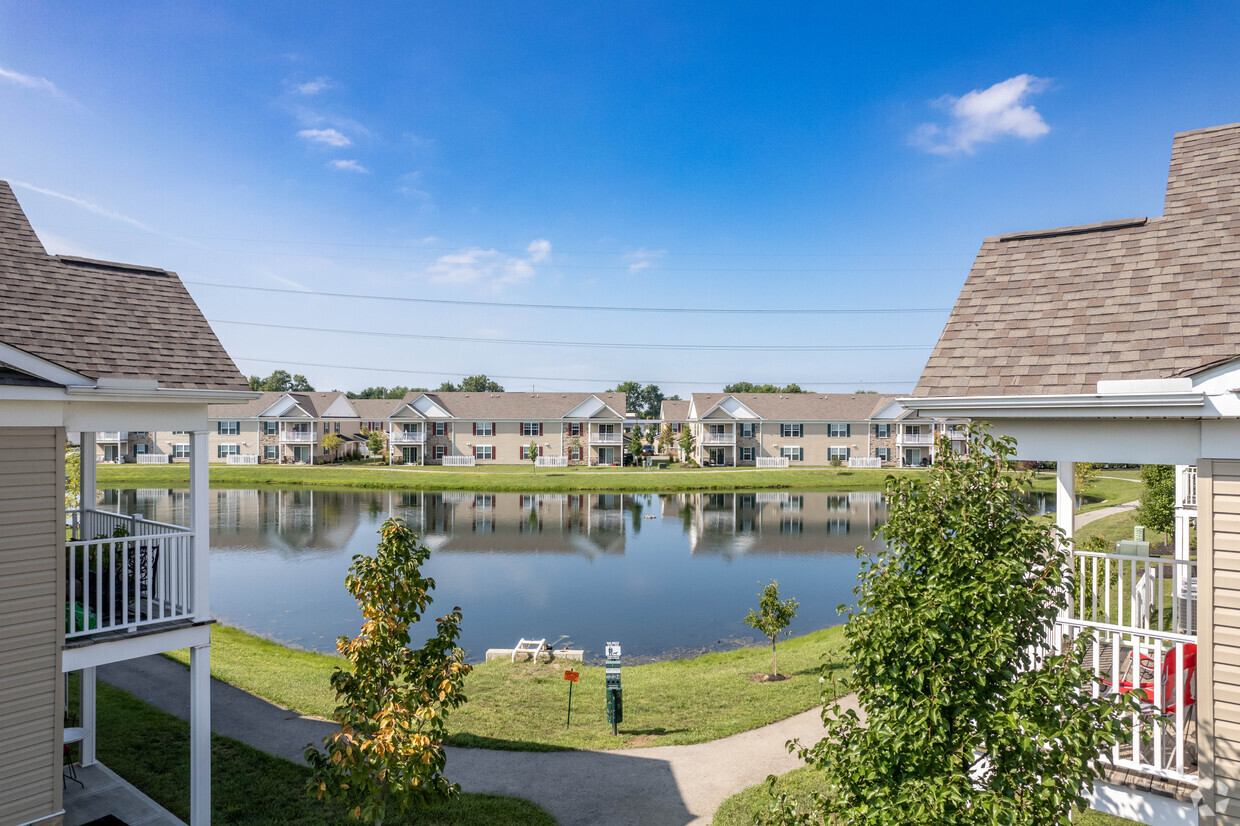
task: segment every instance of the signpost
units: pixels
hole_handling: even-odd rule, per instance
[[[566,728],[571,727],[571,705],[573,684],[579,681],[580,673],[570,669],[564,672],[564,679],[569,682],[568,709],[568,714],[566,722]]]
[[[619,642],[606,642],[605,647],[605,681],[607,705],[607,719],[613,729],[613,736],[618,734],[617,726],[623,721],[621,676],[620,667],[621,647]]]

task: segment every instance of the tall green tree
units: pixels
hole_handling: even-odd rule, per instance
[[[1057,528],[1031,518],[1018,495],[1029,487],[1029,475],[1013,473],[1013,442],[974,428],[968,456],[940,450],[934,468],[923,476],[887,480],[888,521],[877,532],[886,543],[863,563],[845,631],[853,686],[866,719],[837,705],[823,713],[826,738],[800,753],[826,777],[827,794],[816,798],[817,814],[831,824],[943,824],[1068,825],[1070,810],[1083,803],[1085,790],[1104,770],[1099,758],[1123,735],[1123,716],[1134,709],[1131,697],[1093,697],[1093,674],[1084,664],[1090,638],[1082,635],[1065,655],[1038,656],[1058,614],[1072,597],[1070,554],[1057,541]]]
[[[399,399],[411,392],[428,392],[426,387],[416,387],[396,386],[389,388],[380,386],[366,388],[359,392],[347,392],[346,396],[350,399]]]
[[[691,428],[686,424],[682,429],[679,441],[679,446],[681,450],[681,461],[690,461],[695,447],[695,438]]]
[[[436,620],[435,634],[420,648],[410,648],[411,630],[427,611],[436,582],[420,572],[431,553],[401,519],[387,519],[379,531],[381,537],[375,556],[355,555],[345,585],[357,601],[364,621],[357,637],[340,636],[336,648],[350,663],[349,669],[335,668],[330,680],[339,704],[333,716],[342,729],[325,737],[323,753],[309,744],[304,756],[312,771],[307,790],[318,799],[345,803],[354,818],[378,824],[393,813],[436,804],[459,795],[461,789],[443,774],[447,759],[443,748],[448,712],[466,702],[464,679],[471,669],[456,644],[460,632],[461,612],[458,607]]]
[[[1161,532],[1168,537],[1175,529],[1175,467],[1166,465],[1142,465],[1141,470],[1142,493],[1141,503],[1136,512],[1137,521],[1149,530]]]
[[[631,437],[629,448],[630,452],[634,458],[634,464],[636,464],[638,458],[641,456],[643,447],[643,433],[640,425],[635,425]]]
[[[675,434],[671,422],[665,422],[660,430],[658,438],[658,448],[661,453],[666,453],[670,447],[674,444],[675,438]]]
[[[737,382],[723,386],[723,393],[785,393],[790,394],[807,392],[797,384],[793,383],[782,387],[778,385],[768,384],[756,384],[749,382]]]
[[[611,393],[624,393],[626,400],[626,413],[633,413],[634,415],[641,416],[643,407],[642,396],[642,386],[640,382],[636,381],[625,381],[605,391]]]
[[[654,384],[647,384],[642,389],[639,395],[641,407],[641,414],[643,418],[659,418],[661,410],[661,404],[666,399],[660,388]]]
[[[81,451],[79,446],[65,444],[65,492],[64,497],[66,510],[73,510],[79,508],[81,492]],[[91,508],[95,507],[94,503],[88,503],[86,507]]]
[[[313,392],[314,390],[304,375],[299,374],[291,375],[287,370],[275,370],[267,378],[261,378],[256,375],[249,377],[250,390],[268,392]]]
[[[759,606],[757,610],[751,608],[743,620],[746,625],[760,632],[769,639],[772,649],[773,665],[772,676],[778,677],[776,643],[779,636],[789,636],[788,626],[795,617],[799,603],[795,598],[789,598],[781,601],[779,597],[779,580],[771,580],[759,594]]]

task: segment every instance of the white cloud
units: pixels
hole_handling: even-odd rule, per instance
[[[0,66],[0,79],[22,87],[46,93],[60,100],[70,100],[52,81],[45,78],[26,75]]]
[[[140,221],[86,200],[21,181],[13,180],[10,184],[24,189],[66,201],[93,213],[107,218],[125,223],[143,231],[157,235],[163,235],[150,226]]]
[[[993,141],[1002,136],[1016,136],[1032,142],[1051,130],[1033,105],[1022,105],[1032,96],[1044,91],[1049,84],[1049,80],[1022,73],[983,90],[973,90],[960,97],[945,95],[931,104],[948,112],[950,119],[946,124],[929,122],[919,125],[909,138],[912,144],[929,152],[943,155],[972,154],[977,144]]]
[[[308,96],[317,94],[327,89],[334,88],[337,84],[325,77],[319,77],[314,80],[309,82],[295,85],[294,88],[297,93]]]
[[[652,267],[666,255],[667,250],[649,250],[643,247],[637,250],[625,254],[624,259],[629,262],[628,268],[630,272],[635,272]]]
[[[352,141],[346,136],[335,129],[330,128],[326,129],[304,129],[298,132],[299,136],[311,142],[324,144],[335,147],[344,147],[352,145]]]
[[[543,263],[550,257],[551,243],[544,239],[537,239],[527,246],[527,257],[510,256],[493,249],[471,248],[440,256],[426,271],[433,281],[440,283],[457,284],[475,284],[487,282],[497,285],[516,284],[527,280],[535,274],[535,264]]]
[[[303,127],[312,128],[327,126],[358,136],[370,137],[372,133],[368,128],[359,122],[352,119],[333,115],[325,115],[301,105],[297,104],[290,107],[291,113]]]
[[[328,163],[331,168],[342,171],[349,171],[361,173],[369,173],[368,169],[355,160],[333,160]]]

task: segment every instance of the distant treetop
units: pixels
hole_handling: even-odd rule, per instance
[[[314,387],[309,384],[305,376],[300,374],[290,375],[286,370],[276,370],[265,379],[255,375],[248,378],[250,389],[254,391],[267,392],[314,392]]]
[[[504,392],[504,388],[496,382],[490,379],[484,374],[465,377],[458,386],[449,381],[445,381],[437,388],[437,392]]]
[[[726,385],[723,389],[723,393],[804,393],[809,391],[803,390],[798,384],[792,383],[783,387],[771,384],[754,384],[750,382],[738,382]]]
[[[345,395],[350,399],[400,399],[411,392],[429,392],[426,387],[415,387],[395,386],[388,388],[380,386],[366,388],[359,392],[348,391]]]

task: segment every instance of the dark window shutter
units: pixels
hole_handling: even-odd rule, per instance
[[[476,436],[477,434],[477,422],[473,422],[473,435]]]
[[[497,432],[497,427],[495,422],[491,422],[491,427],[492,435],[495,435]]]
[[[543,430],[544,426],[542,422],[539,422],[538,427],[538,434],[540,437],[544,435]]]
[[[544,450],[542,446],[538,446],[538,456],[542,458]]]
[[[473,455],[476,460],[478,453],[478,449],[475,445],[472,449]]]
[[[845,425],[845,433],[846,437],[850,437],[851,435],[851,425],[850,423]]]

